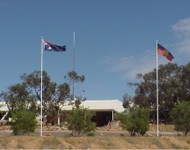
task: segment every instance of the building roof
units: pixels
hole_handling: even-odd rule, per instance
[[[118,112],[123,112],[124,110],[123,105],[122,107],[122,102],[118,100],[86,100],[84,101],[80,104],[86,108],[90,109],[91,110],[98,111],[102,110],[100,111],[108,111],[112,110]],[[62,108],[65,110],[70,110],[72,109],[72,105],[66,105]]]
[[[122,102],[118,100],[86,100],[82,102],[81,105],[91,110],[98,111],[108,111],[112,110],[116,112],[123,112],[124,110],[123,105],[122,107]],[[8,110],[7,106],[5,102],[0,102],[0,111],[8,111]],[[68,103],[66,103],[62,108],[62,110],[72,110],[72,108],[73,106]]]

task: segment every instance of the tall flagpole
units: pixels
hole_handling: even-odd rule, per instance
[[[75,31],[73,31],[73,71],[75,71]],[[72,90],[73,94],[73,101],[75,98],[75,92],[74,79],[73,81],[73,88],[72,86],[73,90],[72,88],[73,92]]]
[[[40,101],[41,105],[40,108],[41,106],[41,119],[40,117],[41,121],[41,127],[40,134],[42,137],[42,122],[43,124],[42,119],[43,115],[42,117],[43,113],[42,115],[42,108],[43,94],[42,92],[43,88],[42,90],[43,86],[43,38],[41,38],[41,95],[40,93],[41,97],[41,103]]]
[[[73,31],[73,72],[75,69],[75,31]]]
[[[157,137],[159,137],[159,96],[158,81],[158,41],[156,41],[156,98],[157,112]]]

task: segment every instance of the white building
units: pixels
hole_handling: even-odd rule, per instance
[[[124,111],[124,109],[122,105],[123,103],[121,101],[117,100],[86,100],[82,102],[81,105],[85,107],[83,108],[87,108],[92,111],[95,112],[95,116],[93,117],[93,121],[95,121],[98,127],[99,126],[107,125],[109,121],[114,121],[114,113],[120,113]],[[1,107],[0,108],[0,112],[4,113],[4,115],[7,111],[8,113],[8,109],[5,103],[6,102],[0,102]],[[66,104],[61,108],[63,112],[64,110],[67,111],[73,110],[72,109],[73,105],[70,105]],[[2,115],[1,116],[2,118]]]

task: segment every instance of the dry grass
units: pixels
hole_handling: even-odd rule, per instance
[[[141,137],[119,136],[101,136],[97,135],[93,137],[60,137],[48,136],[44,137],[36,136],[5,136],[0,138],[0,149],[190,149],[190,137],[168,136],[158,137]]]
[[[36,134],[28,136],[13,136],[9,134],[2,135],[0,131],[0,149],[190,149],[190,136],[185,137],[183,136],[164,136],[158,137],[150,135],[150,136],[146,135],[145,137],[140,136],[138,137],[132,137],[127,134],[113,134],[110,132],[122,132],[122,130],[118,124],[113,124],[111,129],[107,127],[99,128],[98,131],[103,133],[98,133],[94,136],[72,137],[62,132],[63,130],[59,128],[51,127],[44,130],[58,131],[59,134],[56,136],[52,134],[43,134],[47,136],[40,137],[40,136]],[[164,131],[174,131],[173,126],[169,126],[161,125],[160,128]],[[150,125],[150,131],[155,131],[156,127],[155,125]],[[1,131],[9,129],[6,125],[1,127]],[[109,132],[110,134],[105,133],[103,131]]]

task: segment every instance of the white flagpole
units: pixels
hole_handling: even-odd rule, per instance
[[[156,98],[157,112],[157,137],[159,137],[159,96],[158,81],[158,41],[156,41]]]
[[[75,71],[75,31],[73,31],[73,71]],[[73,100],[75,100],[75,93],[74,80],[73,81],[73,90],[72,88],[73,92]]]
[[[73,72],[75,69],[75,31],[73,31]]]
[[[43,86],[43,46],[44,48],[43,42],[43,38],[41,38],[41,107],[40,105],[41,109],[41,129],[40,134],[42,137],[42,122],[43,124],[42,120],[43,122],[42,117],[43,117],[42,114],[43,116],[42,112],[42,108],[43,94],[42,92],[43,88],[42,90]]]

